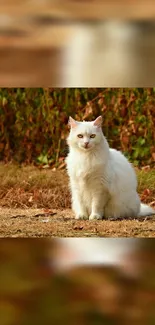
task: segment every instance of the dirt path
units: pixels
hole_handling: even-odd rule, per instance
[[[62,210],[58,210],[28,209],[16,209],[0,208],[0,237],[69,237],[155,237],[155,216],[150,219],[138,220],[121,220],[112,221],[114,220],[92,221],[81,221],[75,220],[72,212],[70,209]]]

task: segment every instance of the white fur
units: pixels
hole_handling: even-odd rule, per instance
[[[76,122],[70,118],[71,130],[67,140],[69,147],[69,153],[67,159],[66,157],[67,168],[70,180],[70,184],[72,195],[72,207],[76,217],[76,219],[99,219],[111,217],[128,217],[145,216],[155,214],[155,210],[148,206],[140,203],[140,200],[137,191],[137,181],[134,169],[122,153],[114,149],[109,148],[108,143],[102,132],[100,125],[101,117],[92,122]],[[96,134],[96,137],[92,139],[90,137],[91,134]],[[84,142],[89,142],[87,148],[84,147]],[[77,134],[82,134],[84,138],[78,138]],[[94,123],[98,124],[95,127]]]

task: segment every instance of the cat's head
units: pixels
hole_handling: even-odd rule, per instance
[[[103,135],[101,125],[102,127],[102,118],[101,116],[100,116],[93,121],[89,122],[84,121],[82,122],[75,121],[71,116],[69,119],[70,132],[69,136],[67,140],[69,146],[77,148],[79,148],[84,151],[89,151],[96,147],[103,139]]]

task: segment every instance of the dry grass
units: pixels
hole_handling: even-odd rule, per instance
[[[25,166],[19,167],[18,165],[10,164],[5,165],[1,163],[0,166],[0,203],[1,207],[14,208],[32,208],[63,209],[70,208],[70,195],[68,187],[68,178],[65,170],[56,170],[56,171],[49,169],[39,169],[33,166]],[[153,207],[155,204],[155,169],[150,170],[141,170],[137,171],[139,187],[138,185],[138,191],[140,194],[143,202],[152,203]]]
[[[141,199],[144,203],[146,203],[150,204],[155,207],[155,169],[151,169],[153,170],[141,170],[137,171],[138,181],[138,191],[140,195]]]
[[[155,230],[154,219],[148,220],[120,220],[116,221],[108,220],[89,221],[75,220],[74,215],[70,207],[70,195],[68,187],[68,178],[65,170],[38,169],[32,166],[24,166],[20,167],[12,164],[5,165],[0,163],[0,222],[1,226],[0,233],[0,237],[88,237],[155,237]],[[139,192],[143,201],[155,205],[155,170],[143,170],[137,171],[139,182]]]
[[[11,164],[7,165],[0,164],[0,203],[1,207],[16,208],[49,208],[62,209],[70,207],[70,194],[68,188],[68,178],[65,171],[55,171],[48,169],[39,169],[35,167],[31,166],[26,166],[20,167],[16,165]]]

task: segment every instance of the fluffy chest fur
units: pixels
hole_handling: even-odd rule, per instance
[[[101,186],[105,186],[110,183],[110,180],[108,176],[108,173],[106,164],[104,164],[103,156],[99,153],[96,152],[88,154],[89,153],[79,153],[75,154],[75,152],[70,152],[66,160],[68,172],[71,182],[77,183],[78,185],[83,186],[87,186],[95,189],[95,187]]]

